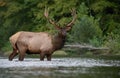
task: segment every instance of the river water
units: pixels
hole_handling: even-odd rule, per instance
[[[114,57],[110,58],[101,58],[103,57],[94,58],[88,57],[90,58],[82,57],[83,58],[78,57],[62,58],[52,58],[52,61],[46,61],[48,60],[42,61],[40,61],[39,58],[25,58],[25,60],[21,62],[22,61],[18,61],[18,59],[14,59],[13,61],[8,61],[8,59],[6,58],[2,58],[1,56],[0,61],[0,78],[120,78],[120,61],[118,57],[118,59],[114,59]]]

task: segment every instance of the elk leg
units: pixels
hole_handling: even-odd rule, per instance
[[[25,53],[20,53],[19,56],[19,61],[23,61],[24,59]]]
[[[14,57],[18,55],[17,50],[15,49],[13,49],[13,51],[9,56],[9,61],[12,61]]]
[[[43,61],[44,61],[45,55],[44,53],[40,53],[40,60]]]
[[[21,48],[19,51],[19,61],[23,61],[24,59],[25,54],[26,50],[25,48]]]
[[[50,61],[51,61],[51,54],[47,54],[46,57],[47,55],[47,60]]]

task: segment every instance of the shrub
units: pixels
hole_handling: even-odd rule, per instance
[[[84,5],[86,4],[82,3],[79,8],[78,13],[78,19],[79,19],[76,25],[74,26],[73,26],[69,40],[70,42],[81,43],[90,43],[93,44],[91,43],[96,44],[98,45],[99,40],[100,41],[99,39],[101,38],[102,32],[99,26],[99,24],[98,20],[93,17],[88,15],[88,8]]]
[[[76,24],[73,28],[71,32],[72,36],[73,37],[75,42],[84,43],[89,43],[89,41],[95,38],[99,38],[98,39],[101,37],[102,33],[102,32],[99,27],[98,22],[96,20],[95,21],[93,17],[91,17],[84,15],[83,18],[82,16],[79,22],[79,23]]]
[[[106,46],[110,49],[109,53],[112,54],[120,55],[120,42],[119,38],[120,40],[120,35],[119,34],[115,34],[111,33],[107,36],[107,39],[105,43],[105,47]]]

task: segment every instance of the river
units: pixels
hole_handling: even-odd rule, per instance
[[[46,61],[48,60],[42,61],[40,61],[39,58],[25,58],[25,60],[21,62],[22,61],[18,61],[18,59],[14,59],[13,61],[8,61],[8,59],[6,58],[0,57],[0,78],[120,78],[120,62],[119,58],[115,59],[117,57],[115,56],[111,58],[103,57],[99,57],[95,58],[91,57],[72,57],[56,58],[52,58],[52,61]]]

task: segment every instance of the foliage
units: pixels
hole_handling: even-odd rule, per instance
[[[119,24],[120,26],[120,18],[118,18],[120,15],[120,4],[119,6],[120,1],[116,0],[101,0],[99,1],[95,0],[90,6],[90,7],[92,11],[92,15],[95,16],[95,17],[100,19],[99,24],[100,24],[100,28],[102,29],[104,35],[105,35],[114,31],[118,26]]]
[[[79,18],[78,22],[73,28],[71,32],[73,41],[71,41],[71,42],[75,41],[73,42],[85,43],[89,43],[91,41],[92,43],[92,39],[98,38],[96,40],[100,38],[101,38],[102,32],[100,28],[99,27],[98,21],[94,19],[94,17],[86,15],[88,14],[88,9],[83,2],[80,6],[79,10],[78,11],[78,18]]]
[[[52,33],[56,32],[55,31],[54,28],[45,18],[43,14],[44,12],[45,7],[48,7],[50,12],[50,18],[56,21],[60,26],[64,26],[64,24],[69,22],[72,19],[70,10],[71,8],[75,8],[77,11],[77,20],[72,30],[69,35],[68,39],[68,43],[85,43],[90,44],[96,46],[107,46],[111,49],[110,53],[115,54],[120,54],[119,51],[120,44],[119,40],[120,30],[120,4],[119,6],[120,2],[119,0],[0,0],[0,50],[9,49],[9,45],[8,43],[9,37],[13,34],[18,31],[33,31],[37,32],[42,31],[46,31]],[[112,40],[111,38],[112,36]]]
[[[102,40],[105,38],[99,38],[98,36],[98,38],[94,36],[93,38],[89,40],[89,44],[90,44],[97,47],[103,46],[104,41]]]
[[[120,55],[120,39],[119,41],[120,37],[120,34],[118,34],[110,33],[107,38],[107,40],[105,44],[108,48],[109,46],[110,52],[109,50],[109,54],[115,54]]]
[[[12,50],[12,46],[9,45],[11,45],[9,41],[7,42],[6,43],[2,48],[1,50],[3,51],[7,51]]]

